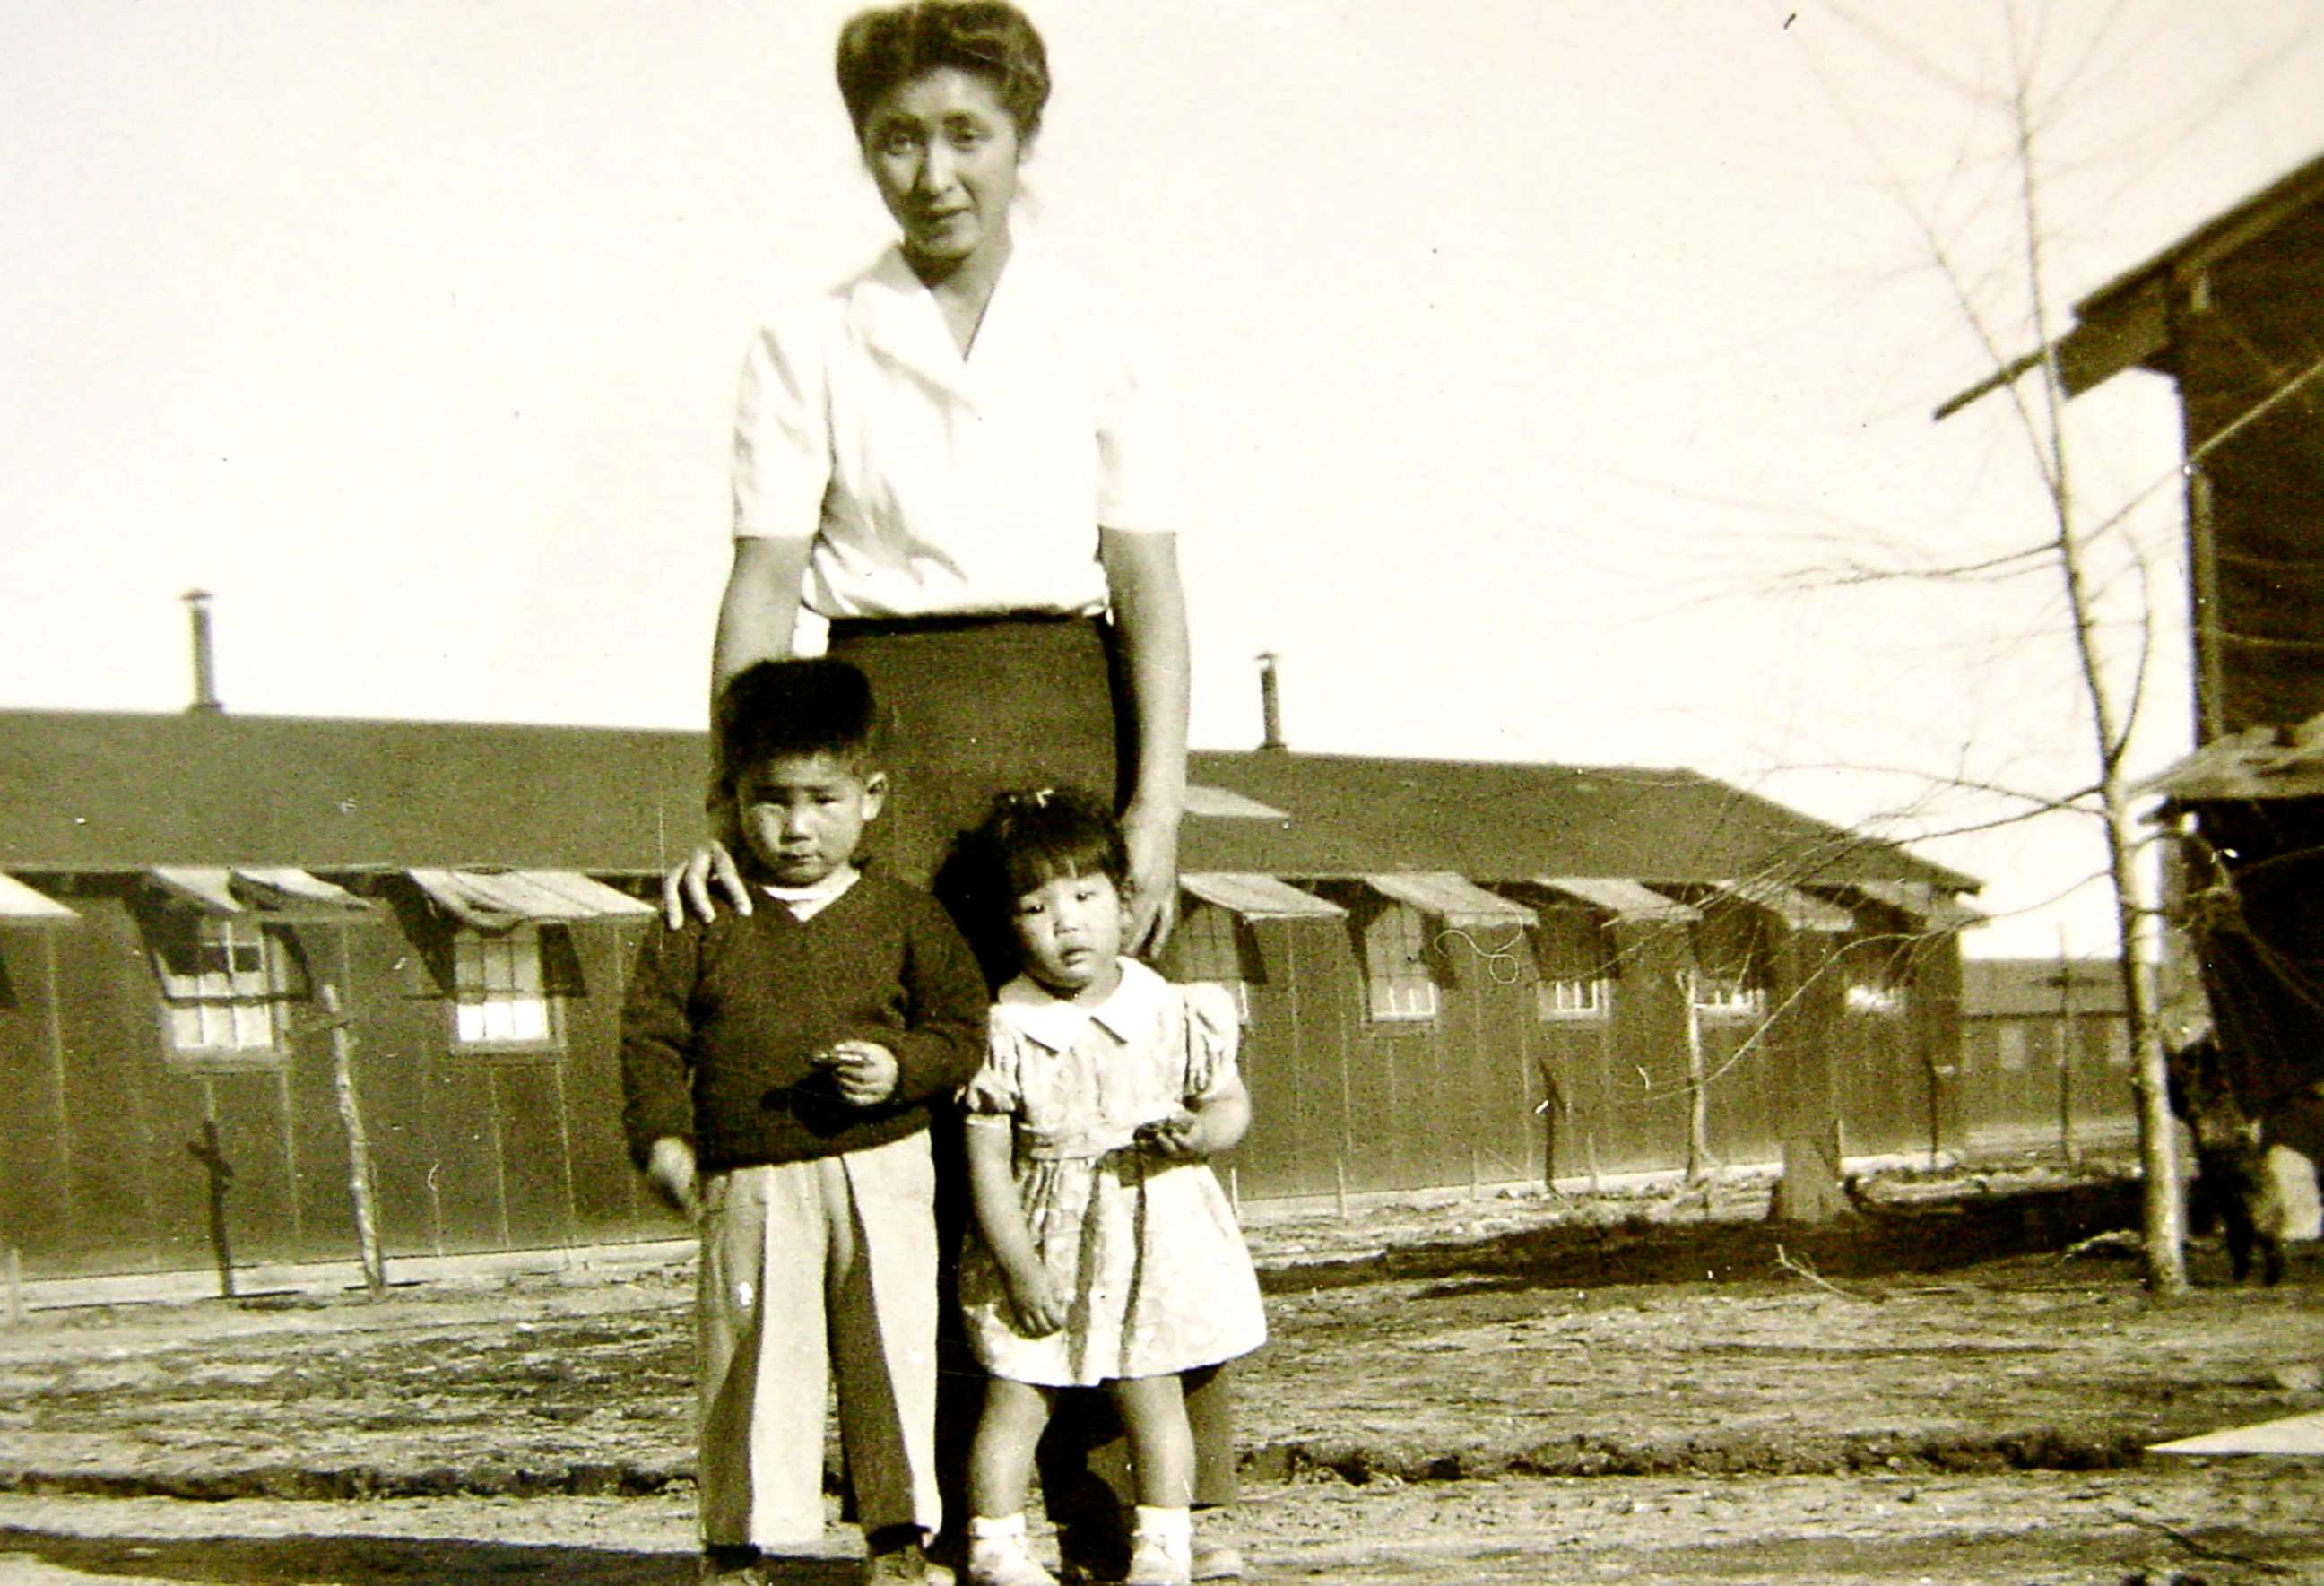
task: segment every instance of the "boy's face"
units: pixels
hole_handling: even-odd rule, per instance
[[[812,755],[776,755],[749,767],[735,783],[738,822],[749,848],[769,880],[787,888],[818,883],[853,857],[866,824],[879,814],[884,803],[886,779],[882,773],[864,770],[849,758],[821,752]]]

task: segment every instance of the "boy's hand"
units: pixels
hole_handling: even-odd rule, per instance
[[[1067,1307],[1044,1265],[1036,1259],[1020,1268],[1003,1268],[1003,1279],[1017,1330],[1028,1337],[1043,1337],[1058,1332],[1067,1321]]]
[[[698,1222],[701,1214],[696,1157],[692,1147],[681,1138],[668,1135],[654,1140],[645,1169],[648,1180],[659,1197],[690,1222]]]
[[[711,890],[713,882],[737,913],[746,917],[753,913],[750,890],[727,844],[715,838],[696,846],[687,861],[670,870],[663,879],[663,910],[667,927],[675,930],[683,925],[688,909],[706,923],[716,918],[716,908]]]
[[[1152,1120],[1139,1126],[1133,1138],[1146,1151],[1171,1161],[1196,1160],[1207,1155],[1207,1142],[1200,1118],[1183,1108],[1164,1118]]]
[[[816,1054],[813,1061],[831,1076],[834,1088],[842,1100],[859,1108],[877,1105],[893,1099],[900,1074],[899,1064],[892,1051],[878,1043],[863,1040],[843,1040]]]

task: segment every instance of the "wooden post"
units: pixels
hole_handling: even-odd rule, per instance
[[[1685,1150],[1685,1181],[1692,1185],[1710,1172],[1711,1160],[1708,1144],[1708,1076],[1702,1038],[1702,1013],[1692,971],[1679,977],[1680,994],[1685,1003],[1689,1097],[1687,1138]]]
[[[1335,1156],[1335,1166],[1338,1213],[1344,1222],[1350,1215],[1348,1179],[1344,1156]]]
[[[2070,1169],[2078,1165],[2079,1154],[2074,1138],[2071,1111],[2071,1068],[2073,1042],[2072,1010],[2073,975],[2062,927],[2060,931],[2058,970],[2054,981],[2059,991],[2058,1028],[2054,1047],[2058,1070],[2057,1089],[2060,1150],[2064,1166]]]
[[[358,1254],[367,1291],[375,1298],[386,1292],[386,1278],[376,1219],[367,1137],[359,1108],[352,1065],[353,1037],[337,986],[326,982],[319,992],[328,1023],[333,1058],[335,1089],[349,1154],[349,1185],[358,1242]]]
[[[12,1326],[19,1325],[23,1322],[25,1315],[22,1280],[21,1255],[17,1247],[11,1243],[5,1249],[5,1313],[7,1323]]]
[[[205,1169],[208,1181],[208,1214],[209,1231],[218,1277],[220,1297],[231,1299],[236,1296],[226,1208],[228,1189],[235,1174],[223,1151],[217,1122],[214,1116],[204,1119],[199,1138],[188,1143],[189,1151]]]

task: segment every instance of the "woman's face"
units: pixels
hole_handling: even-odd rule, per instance
[[[902,230],[905,247],[917,262],[956,267],[980,254],[1007,244],[1010,207],[1017,190],[1020,146],[1013,119],[999,102],[989,78],[948,66],[906,81],[879,100],[865,124],[862,154],[887,207]]]

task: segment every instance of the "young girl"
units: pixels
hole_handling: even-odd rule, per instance
[[[1236,1015],[1219,988],[1174,985],[1120,953],[1129,908],[1125,840],[1106,806],[1078,791],[1047,789],[1002,796],[977,836],[977,850],[998,896],[1009,898],[1024,972],[998,992],[985,1065],[963,1092],[975,1230],[964,1258],[960,1289],[969,1338],[991,1375],[969,1467],[971,1586],[1056,1586],[1027,1552],[1022,1512],[1034,1452],[1057,1387],[1104,1385],[1124,1422],[1134,1468],[1137,1509],[1128,1586],[1183,1586],[1189,1581],[1193,1449],[1177,1374],[1248,1353],[1266,1337],[1257,1280],[1231,1207],[1205,1159],[1242,1138],[1250,1105],[1235,1065]]]

